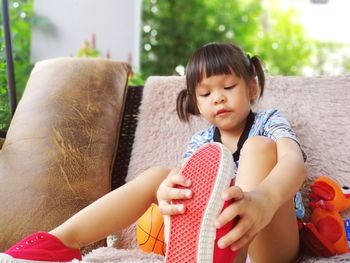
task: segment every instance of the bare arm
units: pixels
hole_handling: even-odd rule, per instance
[[[268,176],[260,183],[255,190],[267,196],[276,210],[283,205],[286,201],[291,199],[300,188],[306,178],[306,170],[301,150],[295,141],[288,138],[281,138],[276,141],[277,149],[277,163]]]

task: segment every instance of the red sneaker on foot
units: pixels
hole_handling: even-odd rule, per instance
[[[193,193],[192,199],[177,201],[186,205],[186,212],[181,215],[172,216],[170,222],[170,228],[166,256],[166,262],[169,263],[187,262],[192,263],[198,262],[200,263],[227,262],[231,263],[236,253],[231,251],[230,255],[227,257],[228,253],[215,253],[217,258],[214,258],[214,246],[217,232],[214,223],[216,218],[223,209],[224,202],[221,197],[222,192],[229,187],[234,174],[234,170],[232,154],[224,145],[217,143],[208,143],[203,146],[190,157],[181,169],[181,174],[192,181],[191,189]]]
[[[69,262],[75,259],[81,260],[81,254],[79,249],[74,249],[66,247],[59,239],[52,235],[46,232],[39,232],[31,235],[27,237],[13,246],[3,253],[0,253],[0,261],[3,262]]]
[[[225,262],[234,263],[234,260],[238,252],[239,251],[233,252],[230,247],[230,246],[223,249],[219,248],[217,244],[218,240],[225,235],[236,225],[237,221],[238,220],[234,219],[219,229],[217,229],[215,242],[214,251],[213,263],[220,263]],[[221,211],[223,210],[230,205],[234,201],[230,200],[225,202],[222,210]]]

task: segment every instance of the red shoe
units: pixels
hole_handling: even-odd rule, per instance
[[[220,238],[227,234],[236,224],[238,222],[238,218],[236,218],[217,230],[216,235],[214,250],[214,257],[212,262],[214,263],[218,263],[225,262],[234,263],[234,260],[238,252],[238,251],[233,252],[230,247],[231,246],[224,248],[226,249],[222,249],[218,247],[217,242]],[[223,207],[222,210],[223,210],[231,204],[232,204],[233,200],[230,200],[225,202]]]
[[[198,262],[203,263],[208,263],[219,262],[223,263],[228,262],[232,263],[235,252],[230,251],[229,258],[224,252],[225,259],[219,255],[214,253],[214,245],[216,237],[215,219],[223,209],[224,202],[221,197],[222,192],[228,188],[233,177],[234,171],[232,155],[230,151],[224,146],[218,143],[208,143],[203,146],[190,157],[182,168],[181,174],[192,181],[191,189],[193,193],[193,197],[188,200],[173,201],[176,203],[183,203],[186,207],[186,211],[183,215],[171,216],[169,236],[166,255],[166,262],[169,263],[187,262],[192,263]]]
[[[46,232],[39,232],[31,235],[27,237],[3,253],[0,253],[0,262],[65,262],[69,262],[75,259],[81,260],[81,254],[79,249],[74,249],[66,247],[59,239],[52,235]]]

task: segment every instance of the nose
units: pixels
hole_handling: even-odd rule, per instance
[[[222,103],[226,101],[226,98],[223,93],[219,92],[216,92],[214,98],[214,102],[215,104]]]

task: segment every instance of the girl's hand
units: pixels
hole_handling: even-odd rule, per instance
[[[243,247],[249,243],[261,229],[268,225],[276,211],[271,200],[261,193],[254,191],[248,192],[244,192],[237,186],[232,186],[223,193],[222,197],[225,201],[227,200],[234,199],[235,201],[223,211],[217,218],[216,223],[217,229],[225,225],[225,224],[239,215],[240,219],[230,232],[218,240],[218,246],[221,248],[225,248],[231,245],[231,249],[235,251]]]
[[[191,186],[191,181],[182,176],[178,174],[180,168],[175,168],[170,172],[168,176],[160,185],[157,191],[157,196],[158,204],[160,211],[163,215],[170,215],[183,214],[187,208],[182,204],[172,204],[170,200],[188,199],[192,197],[192,191],[186,187]],[[185,189],[181,188],[175,188],[175,186],[180,186],[185,187]]]

